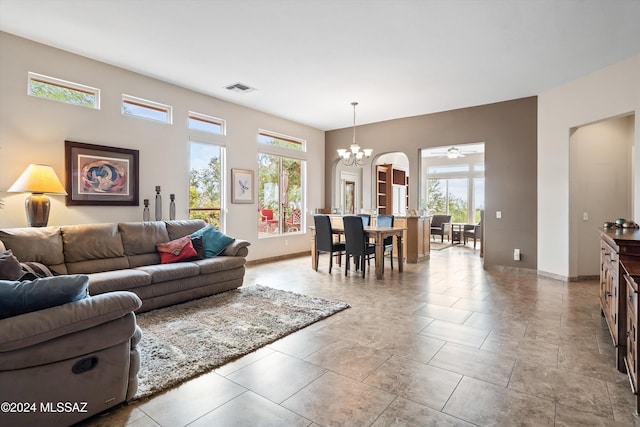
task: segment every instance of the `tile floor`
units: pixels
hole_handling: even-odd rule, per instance
[[[640,419],[634,416],[635,404],[626,376],[615,370],[613,347],[598,306],[598,281],[567,283],[523,273],[484,271],[477,252],[463,246],[432,252],[431,260],[415,265],[406,265],[403,274],[385,268],[385,280],[376,281],[373,266],[364,280],[356,272],[345,278],[343,268],[337,267],[329,275],[327,255],[321,256],[319,273],[311,270],[309,257],[251,266],[247,271],[245,286],[259,284],[350,303],[351,308],[284,338],[245,357],[152,398],[97,416],[84,424],[94,426],[444,426],[524,425],[531,426],[593,426],[640,425]]]

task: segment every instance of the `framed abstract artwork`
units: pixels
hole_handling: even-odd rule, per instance
[[[231,179],[232,184],[231,186],[232,194],[231,203],[245,203],[250,204],[254,203],[254,171],[241,169],[231,169]]]
[[[139,206],[139,151],[135,150],[69,141],[65,141],[66,205],[100,205],[123,206]]]

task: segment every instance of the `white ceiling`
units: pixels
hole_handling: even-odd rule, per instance
[[[356,121],[360,124],[430,113],[535,95],[640,52],[640,0],[241,0],[0,0],[0,26],[1,30],[160,79],[236,103],[325,130],[347,127],[353,123],[351,101],[358,101]],[[223,88],[238,81],[258,89],[252,92],[238,95]]]

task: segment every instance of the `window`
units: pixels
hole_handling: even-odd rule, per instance
[[[122,95],[122,114],[166,123],[171,124],[172,122],[172,107],[170,106],[124,94]]]
[[[95,88],[39,74],[28,72],[28,94],[32,96],[48,99],[95,109],[100,109],[100,90]]]
[[[304,231],[302,218],[303,206],[303,173],[306,161],[261,153],[259,157],[258,172],[258,196],[259,206],[258,225],[259,237],[263,237],[288,233]]]
[[[485,184],[484,173],[484,143],[475,143],[458,146],[464,155],[451,160],[441,153],[446,152],[447,147],[437,147],[421,150],[421,207],[429,214],[448,214],[452,216],[451,221],[458,223],[478,223],[480,219],[480,214],[484,207]]]
[[[467,223],[469,214],[468,191],[468,179],[440,179],[436,178],[427,180],[428,190],[427,209],[435,212],[448,214],[452,216],[451,221],[459,223]]]
[[[301,151],[306,151],[306,144],[304,140],[299,139],[267,131],[260,130],[258,134],[258,142],[262,144],[274,146],[296,150]]]
[[[223,203],[223,183],[224,157],[225,151],[224,147],[204,142],[190,141],[190,150],[189,199],[189,218],[194,219],[202,219],[218,228],[223,229],[221,210]]]
[[[188,127],[192,129],[215,134],[221,135],[225,135],[225,120],[203,114],[190,111],[188,118]]]

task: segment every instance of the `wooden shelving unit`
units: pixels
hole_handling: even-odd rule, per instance
[[[390,175],[391,165],[376,165],[377,193],[376,197],[377,203],[376,209],[377,207],[378,214],[386,214],[391,212],[391,209],[387,209],[391,207],[391,184]]]
[[[408,178],[405,170],[395,168],[390,164],[376,165],[377,194],[376,197],[377,205],[376,207],[379,214],[393,214],[393,185],[404,185],[406,188],[405,195],[405,207],[408,208]]]

